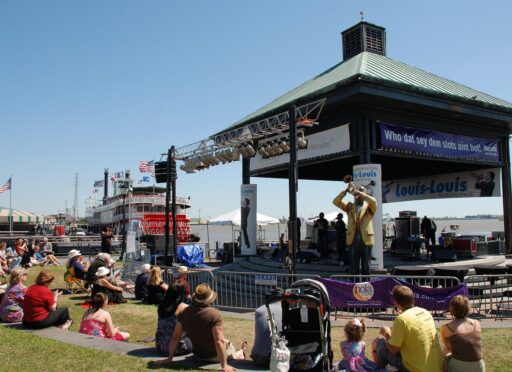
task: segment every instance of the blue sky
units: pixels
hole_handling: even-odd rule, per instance
[[[156,159],[172,145],[179,147],[201,140],[223,129],[293,88],[341,61],[342,56],[340,32],[358,22],[360,9],[365,11],[365,20],[387,28],[387,56],[512,102],[510,63],[512,56],[511,32],[509,26],[512,4],[508,1],[376,1],[236,0],[138,1],[119,0],[57,1],[1,1],[0,6],[0,110],[1,143],[0,184],[13,175],[13,207],[49,215],[72,205],[74,194],[74,174],[79,174],[79,210],[84,213],[85,199],[91,195],[94,181],[102,179],[104,167],[114,172],[130,169],[138,181],[138,161]],[[195,174],[179,172],[178,195],[192,197],[192,216],[213,217],[237,207],[241,180],[241,161]],[[386,204],[383,211],[394,216],[400,210],[417,210],[419,214],[460,216],[479,213],[502,213],[501,198],[487,198],[483,200],[449,200]],[[344,185],[337,182],[299,181],[298,215],[306,217],[335,210],[330,201]],[[276,217],[288,215],[288,181],[252,178],[258,185],[259,211]],[[9,207],[9,192],[0,194],[0,206]]]

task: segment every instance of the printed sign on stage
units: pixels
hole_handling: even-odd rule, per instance
[[[383,268],[383,242],[382,219],[382,200],[381,177],[381,164],[361,164],[353,167],[353,183],[357,186],[364,186],[367,190],[369,195],[374,197],[377,202],[377,210],[373,218],[374,240],[374,245],[372,251],[372,257],[375,258],[370,261],[370,268]]]
[[[299,161],[346,151],[350,150],[350,138],[349,123],[342,126],[305,136],[308,142],[308,147],[305,149],[299,149],[297,153],[297,160]],[[285,153],[281,155],[264,158],[258,153],[250,160],[250,170],[252,171],[276,166],[289,163],[290,159],[289,153]],[[269,137],[264,141],[278,140],[283,137],[287,138],[289,134],[283,134],[273,137]]]
[[[491,168],[482,170],[476,171],[454,173],[423,178],[414,178],[399,180],[393,180],[384,182],[382,188],[382,198],[384,203],[426,199],[456,198],[469,197],[497,197],[501,196],[500,188],[501,172],[501,168]]]
[[[448,158],[463,159],[471,159],[485,161],[500,161],[500,157],[499,144],[497,139],[472,137],[441,132],[425,130],[385,123],[380,123],[380,127],[382,148],[386,150],[397,150],[417,154]]]
[[[241,184],[241,219],[240,246],[242,255],[256,255],[256,251],[257,215],[257,184]]]
[[[395,278],[387,278],[385,277],[372,280],[368,282],[354,283],[344,282],[332,279],[322,278],[318,280],[324,284],[329,294],[330,304],[332,308],[390,308],[394,307],[393,297],[391,293],[393,288],[397,285],[404,285],[410,287],[414,294],[415,305],[430,310],[447,310],[450,301],[453,296],[458,295],[468,296],[468,290],[466,284],[460,284],[452,287],[442,288],[432,288],[417,286]]]

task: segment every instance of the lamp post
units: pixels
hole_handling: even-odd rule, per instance
[[[126,236],[127,238],[126,229],[126,198],[129,192],[130,184],[130,171],[126,169],[125,174],[125,178],[122,184],[119,188],[119,190],[123,197],[123,204],[122,223],[121,228],[122,226],[122,242],[121,247],[122,249],[121,254],[121,258],[123,260],[126,249]]]
[[[198,224],[201,224],[201,210],[203,209],[199,209],[198,212]]]

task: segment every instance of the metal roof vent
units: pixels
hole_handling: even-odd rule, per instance
[[[377,54],[386,55],[386,41],[385,28],[362,21],[348,29],[342,32],[343,48],[343,60],[346,60],[364,51],[372,52]]]

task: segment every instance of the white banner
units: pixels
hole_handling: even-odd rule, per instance
[[[353,182],[355,186],[365,186],[369,194],[375,198],[377,202],[377,210],[373,218],[374,238],[374,245],[372,251],[372,257],[376,259],[371,259],[370,264],[371,268],[383,268],[383,241],[382,218],[382,186],[381,182],[382,176],[380,164],[361,164],[353,167]]]
[[[469,197],[497,197],[501,196],[500,186],[501,172],[501,168],[493,168],[484,170],[446,174],[423,178],[414,178],[384,182],[382,188],[383,203],[427,199],[458,198]]]
[[[299,161],[346,151],[350,149],[349,123],[335,128],[312,134],[306,137],[309,146],[305,149],[299,149],[297,153],[297,160]],[[285,153],[281,155],[264,158],[258,153],[254,157],[250,159],[250,170],[252,171],[289,163],[290,159],[289,153]],[[269,141],[274,139],[287,138],[289,134],[283,134],[268,138],[264,141]]]
[[[257,184],[241,184],[241,226],[240,239],[241,255],[256,255],[256,240],[257,217]]]

